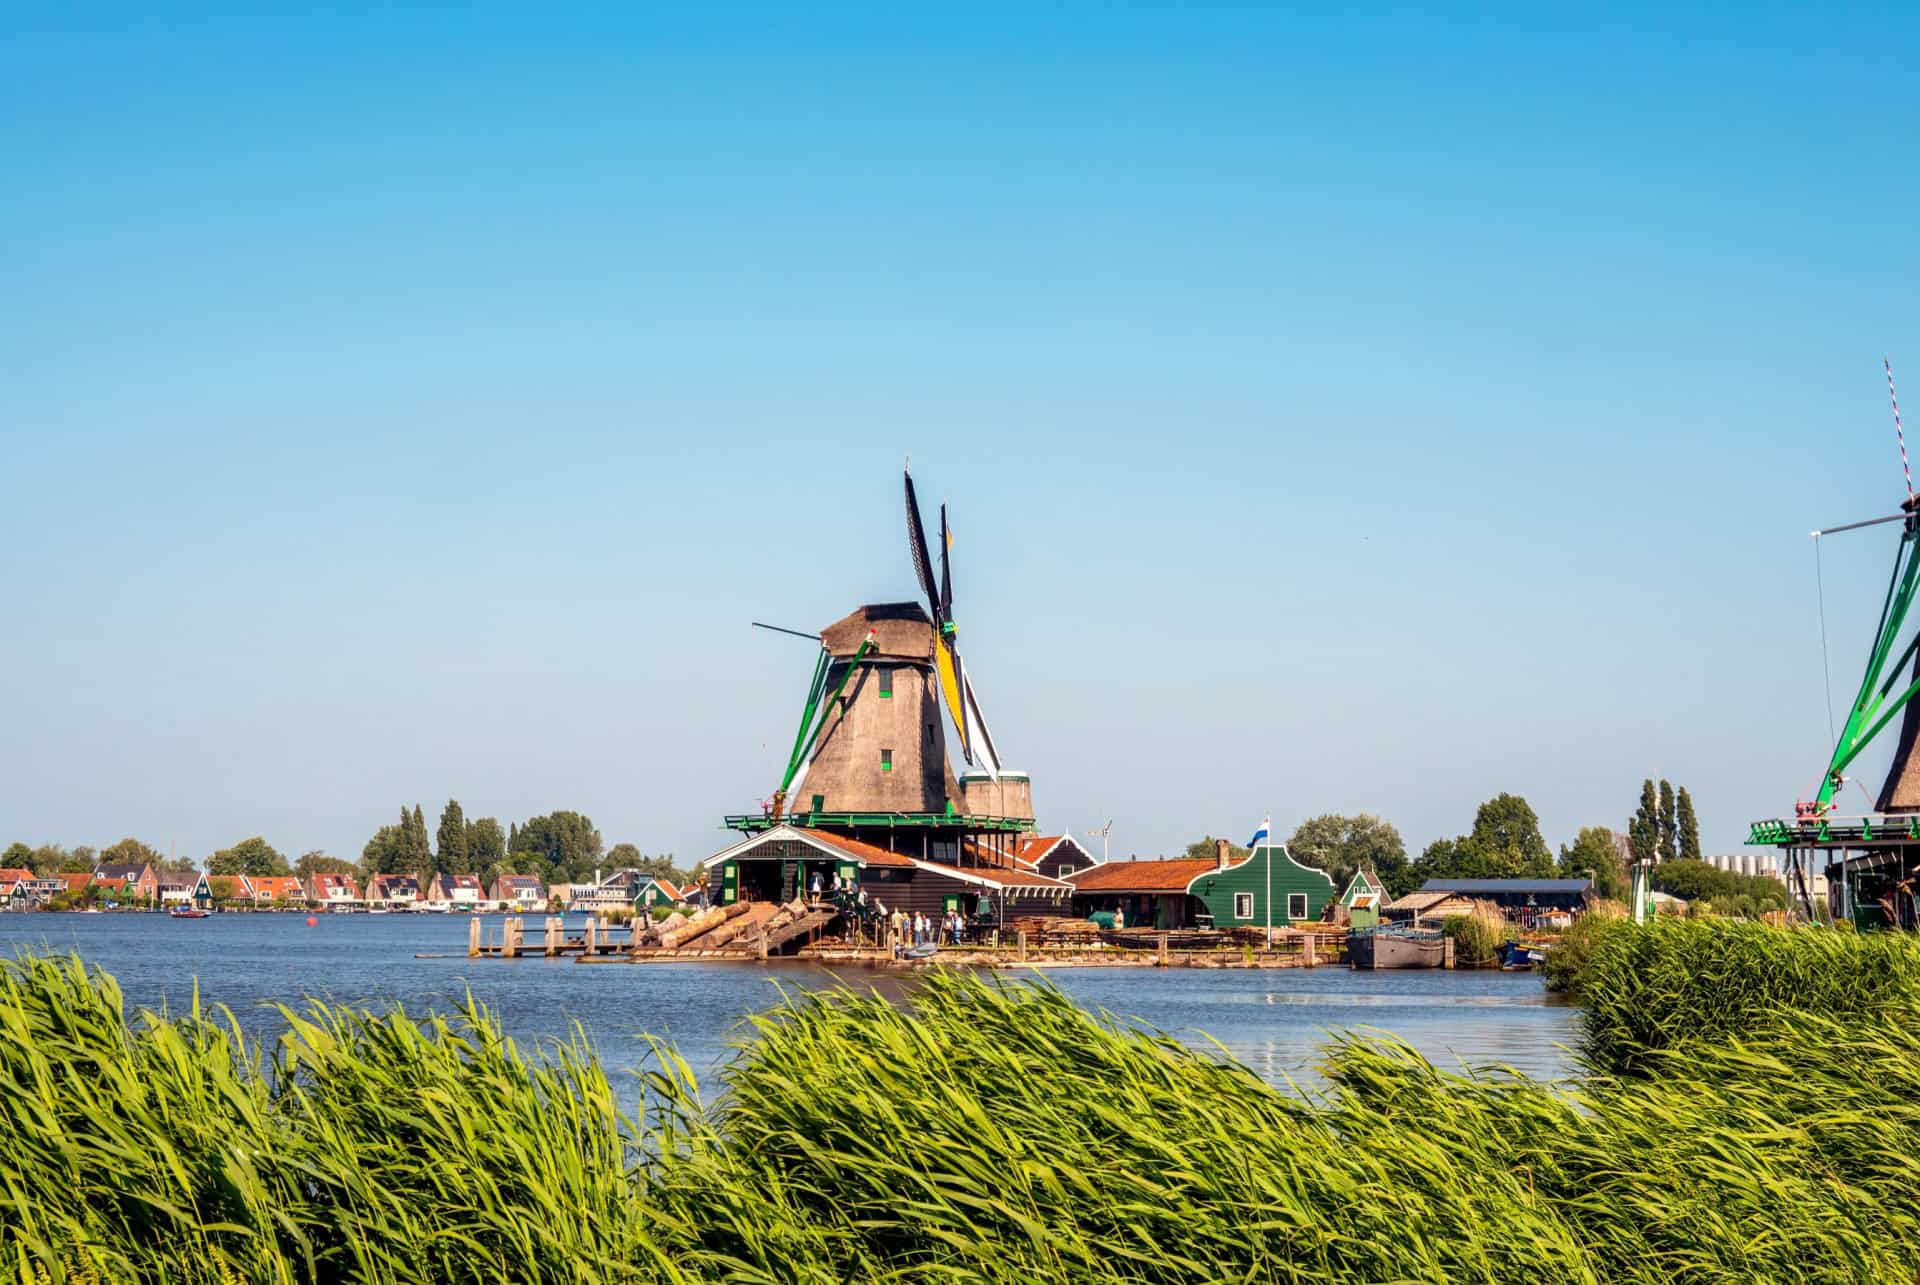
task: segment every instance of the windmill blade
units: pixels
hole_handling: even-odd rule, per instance
[[[904,476],[906,517],[910,551],[916,572],[932,613],[937,635],[940,623],[939,601],[932,575],[929,555],[913,480],[909,471]]]
[[[967,738],[977,752],[980,763],[992,778],[996,779],[1001,769],[1000,757],[986,724],[970,679],[962,664],[960,672],[960,680],[964,698],[964,707],[969,725]]]
[[[945,637],[936,635],[936,668],[941,689],[946,701],[948,710],[960,739],[962,754],[968,764],[973,764],[974,758],[971,730],[966,720],[962,694],[962,685],[964,674],[957,655]]]
[[[936,621],[937,625],[951,624],[952,619],[952,597],[949,558],[952,540],[951,533],[947,521],[946,504],[940,505],[941,571],[940,598],[940,619]]]

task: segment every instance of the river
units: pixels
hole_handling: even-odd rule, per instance
[[[271,1034],[278,1022],[268,1005],[310,996],[379,1008],[449,1012],[471,994],[498,1014],[510,1034],[524,1042],[565,1035],[574,1021],[585,1029],[612,1075],[641,1065],[644,1032],[669,1038],[704,1081],[724,1063],[744,1017],[778,1002],[777,987],[846,984],[895,992],[912,982],[889,972],[789,963],[690,963],[579,966],[569,961],[468,959],[466,915],[319,916],[313,926],[296,914],[228,914],[184,922],[153,914],[0,914],[0,950],[74,951],[118,977],[129,1006],[180,1009],[190,1002],[196,981],[203,1001],[226,1005],[254,1034]],[[1568,1075],[1578,1010],[1545,994],[1538,976],[1530,973],[1407,971],[1373,973],[1328,967],[1259,971],[1128,968],[1059,968],[1046,975],[1081,1005],[1138,1021],[1197,1045],[1218,1044],[1269,1080],[1307,1079],[1330,1032],[1362,1028],[1391,1032],[1443,1067],[1502,1065],[1545,1079]],[[497,936],[498,921],[489,916],[488,936]]]

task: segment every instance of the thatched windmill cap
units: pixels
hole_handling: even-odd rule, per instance
[[[874,648],[869,657],[885,657],[924,663],[930,661],[933,651],[933,627],[930,617],[917,602],[864,605],[821,631],[822,644],[835,659],[851,659],[871,631],[874,637]]]

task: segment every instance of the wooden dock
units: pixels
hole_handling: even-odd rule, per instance
[[[868,945],[821,938],[840,916],[834,906],[796,902],[738,902],[656,925],[611,924],[596,915],[578,931],[568,932],[563,916],[546,916],[530,934],[528,920],[510,916],[491,941],[478,917],[470,922],[468,957],[501,959],[542,958],[584,963],[613,963],[753,961],[784,957],[828,964],[903,967],[1059,968],[1064,967],[1180,967],[1234,969],[1304,968],[1345,963],[1345,937],[1294,931],[1271,947],[1246,943],[1223,944],[1186,933],[1137,929],[1073,935],[1072,939],[1015,931],[963,946],[945,946],[921,959],[901,959],[890,944]]]

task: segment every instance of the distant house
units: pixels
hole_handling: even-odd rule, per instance
[[[131,894],[136,899],[152,902],[159,899],[159,872],[152,863],[108,863],[96,866],[92,874],[95,881],[119,881],[114,887]]]
[[[263,905],[300,903],[307,897],[301,880],[295,876],[255,876],[244,879],[249,899],[257,906]]]
[[[67,885],[57,876],[35,876],[29,870],[23,878],[15,878],[9,885],[6,893],[7,907],[15,909],[31,908],[43,904],[66,889]]]
[[[497,877],[493,886],[490,899],[502,910],[518,910],[522,911],[546,907],[548,900],[543,884],[535,875],[504,874]]]
[[[1594,896],[1595,885],[1591,879],[1574,878],[1527,879],[1490,878],[1486,879],[1435,879],[1426,881],[1420,891],[1449,894],[1495,905],[1511,919],[1526,924],[1553,917],[1573,915],[1584,911]]]
[[[1471,914],[1473,909],[1473,899],[1460,893],[1425,887],[1389,902],[1383,909],[1383,917],[1389,921],[1436,925],[1449,916]]]
[[[435,876],[428,888],[426,898],[428,902],[437,905],[443,904],[457,910],[477,910],[485,899],[485,888],[478,875],[441,873]]]
[[[74,895],[82,894],[90,887],[95,877],[92,872],[62,872],[48,877],[60,882],[61,887],[56,891]],[[125,887],[124,879],[119,881],[119,886]]]
[[[215,894],[206,876],[197,871],[186,872],[163,871],[156,874],[157,900],[164,906],[184,905],[198,902],[203,904],[214,899]]]
[[[26,868],[0,868],[0,900],[11,904],[24,903],[28,898],[29,886],[35,877],[32,871]]]
[[[577,912],[593,913],[619,909],[631,909],[640,895],[644,883],[654,882],[651,877],[634,868],[622,868],[613,871],[593,884],[573,886],[568,903],[570,909]]]
[[[351,874],[324,873],[313,875],[308,892],[308,901],[329,908],[350,908],[361,903],[360,890],[357,879]]]
[[[1376,906],[1383,905],[1386,899],[1386,888],[1371,872],[1364,869],[1357,869],[1340,897],[1340,903],[1350,909],[1354,906],[1356,899],[1362,896],[1370,895],[1374,898]]]
[[[210,901],[223,905],[247,905],[253,902],[253,879],[244,875],[208,875],[204,877]]]
[[[402,873],[385,873],[375,875],[369,882],[366,889],[366,899],[370,905],[382,905],[392,909],[410,909],[420,901],[420,882],[416,875]]]
[[[1055,836],[1038,836],[1025,839],[1013,854],[1014,865],[1054,879],[1063,879],[1072,874],[1099,864],[1100,859],[1085,848],[1070,834],[1063,833]]]
[[[1327,873],[1294,861],[1281,844],[1263,844],[1238,861],[1232,860],[1227,842],[1219,841],[1214,857],[1099,863],[1065,877],[1074,890],[1071,902],[1076,914],[1118,913],[1124,925],[1170,929],[1204,924],[1219,929],[1277,927],[1318,920],[1335,893]]]

